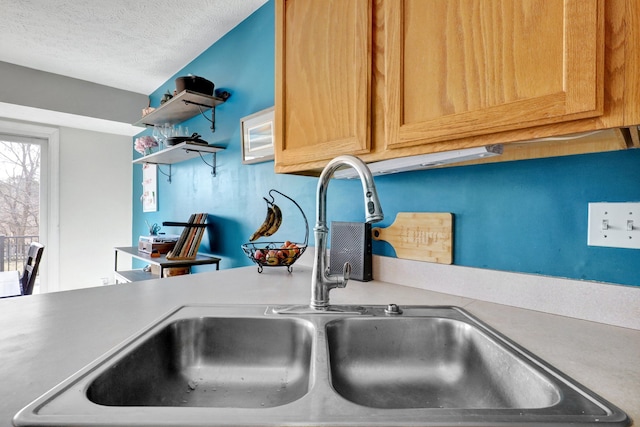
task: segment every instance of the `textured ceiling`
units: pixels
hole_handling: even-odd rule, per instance
[[[25,0],[0,0],[0,61],[71,77],[139,93],[150,94],[187,64],[268,0]]]

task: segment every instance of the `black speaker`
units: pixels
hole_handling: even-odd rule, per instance
[[[359,281],[369,281],[373,280],[372,271],[372,247],[371,224],[367,223],[349,222],[331,222],[331,229],[330,268],[330,273],[335,274],[342,274],[344,263],[349,262],[351,266],[351,279]]]

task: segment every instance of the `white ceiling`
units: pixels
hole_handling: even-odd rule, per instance
[[[0,61],[71,77],[147,95],[151,93],[230,30],[264,4],[266,0],[0,0]]]

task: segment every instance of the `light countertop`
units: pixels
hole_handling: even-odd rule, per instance
[[[0,425],[10,426],[13,415],[30,402],[89,363],[177,306],[193,303],[230,304],[307,304],[310,296],[310,267],[295,266],[292,275],[279,268],[266,269],[259,275],[254,267],[238,268],[156,280],[0,300]],[[452,305],[462,307],[519,344],[622,409],[633,419],[640,419],[640,330],[630,329],[582,320],[379,281],[366,282],[350,281],[347,288],[331,290],[331,302],[337,304]]]

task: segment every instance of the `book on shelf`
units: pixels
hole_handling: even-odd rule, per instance
[[[171,252],[167,254],[167,259],[172,260],[184,260],[195,259],[206,227],[204,226],[208,215],[207,213],[197,213],[191,215],[187,223],[175,246]]]

